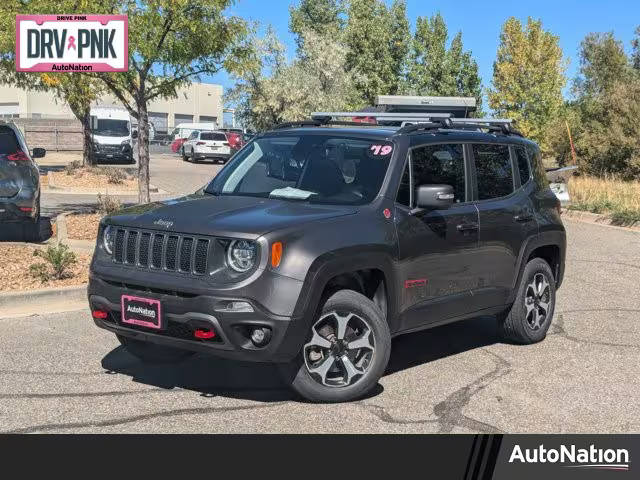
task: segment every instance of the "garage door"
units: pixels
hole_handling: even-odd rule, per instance
[[[181,114],[175,114],[175,122],[174,126],[176,126],[181,123],[193,123],[193,115]]]
[[[148,113],[150,123],[153,123],[156,133],[164,134],[168,133],[168,113],[152,112]]]

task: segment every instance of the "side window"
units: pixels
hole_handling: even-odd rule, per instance
[[[475,161],[478,192],[478,200],[484,200],[502,197],[508,195],[514,191],[513,174],[509,151],[509,147],[505,145],[483,144],[473,144],[472,148]]]
[[[539,187],[539,188],[544,189],[550,185],[546,176],[546,172],[543,166],[540,151],[536,148],[532,147],[528,147],[530,159],[531,159],[531,165],[535,180]]]
[[[525,185],[530,179],[531,174],[526,150],[522,147],[515,147],[516,158],[518,166],[520,181],[521,186]]]
[[[410,163],[408,159],[406,162],[396,198],[396,202],[411,208],[410,181]]]
[[[466,201],[465,186],[465,174],[463,146],[459,144],[440,144],[438,145],[428,145],[416,148],[412,150],[413,175],[413,181],[414,189],[421,185],[434,184],[444,184],[452,186],[454,190],[454,202],[458,203]]]

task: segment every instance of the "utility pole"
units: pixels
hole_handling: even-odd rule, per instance
[[[570,141],[570,145],[572,158],[572,164],[575,165],[577,164],[576,155],[574,146],[570,129],[568,122],[565,119],[565,124],[567,129],[569,141]]]

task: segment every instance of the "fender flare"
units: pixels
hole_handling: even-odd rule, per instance
[[[553,273],[556,274],[556,288],[559,288],[562,283],[564,273],[564,269],[566,250],[566,235],[564,231],[558,230],[541,232],[534,236],[528,238],[522,247],[520,251],[517,263],[516,275],[514,279],[508,301],[509,305],[514,301],[526,262],[532,252],[538,248],[546,246],[555,246],[559,248],[560,252],[558,271]]]
[[[319,307],[323,291],[330,280],[338,275],[366,269],[377,269],[383,272],[387,297],[387,319],[391,333],[397,329],[398,314],[397,316],[398,303],[397,282],[395,276],[392,258],[386,247],[374,246],[359,246],[346,248],[335,251],[328,252],[316,258],[310,267],[305,278],[299,299],[294,309],[294,316],[304,319],[304,323],[310,325]]]

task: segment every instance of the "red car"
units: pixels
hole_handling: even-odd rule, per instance
[[[179,153],[181,149],[182,145],[186,140],[186,138],[177,138],[171,143],[170,147],[173,153]]]

